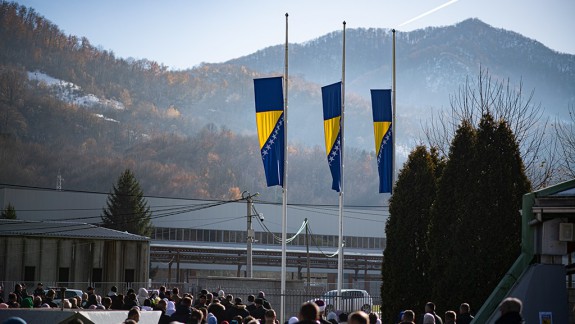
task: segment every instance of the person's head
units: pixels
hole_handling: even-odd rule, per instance
[[[185,306],[183,307],[191,308],[192,306],[192,299],[189,297],[185,297],[180,301],[180,305]]]
[[[106,309],[110,309],[112,302],[112,301],[110,297],[105,297],[102,299],[102,303],[101,303]]]
[[[192,324],[201,324],[203,320],[203,313],[200,311],[194,308],[193,307],[191,311],[190,322]]]
[[[257,308],[258,307],[262,307],[263,303],[263,300],[260,298],[256,298],[254,302]]]
[[[254,303],[255,299],[255,296],[253,295],[249,295],[248,298],[248,302],[253,303]]]
[[[331,322],[335,321],[337,324],[338,317],[336,313],[332,311],[328,313],[326,319]]]
[[[522,309],[522,304],[521,300],[511,297],[507,297],[509,298],[504,299],[499,306],[499,309],[502,315],[509,313],[515,312],[516,313],[521,313]]]
[[[179,289],[176,287],[175,286],[172,290],[172,294],[175,295],[179,295]]]
[[[201,304],[205,304],[207,300],[207,296],[204,294],[202,294],[199,299]]]
[[[348,319],[347,323],[350,324],[369,324],[369,320],[368,316],[365,312],[361,311],[355,311],[348,316]]]
[[[63,308],[69,309],[72,308],[72,305],[68,299],[64,299],[63,302]]]
[[[403,313],[402,317],[402,321],[411,322],[413,322],[415,317],[415,313],[411,310],[405,310]]]
[[[130,309],[128,313],[128,319],[135,320],[133,321],[139,322],[140,317],[140,313],[138,308],[137,307],[133,307],[135,308]]]
[[[117,287],[116,286],[112,286],[111,288],[111,292],[117,293]]]
[[[89,286],[86,291],[87,291],[88,295],[93,294],[94,294],[94,290],[95,290],[93,287]]]
[[[9,293],[8,298],[9,301],[11,302],[15,302],[17,299],[17,295],[14,293]]]
[[[37,285],[37,289],[43,289],[43,284],[42,283],[38,283]]]
[[[299,312],[299,316],[300,321],[305,320],[313,321],[317,321],[319,318],[319,309],[317,305],[315,303],[311,302],[307,302],[302,305]]]
[[[449,311],[445,312],[445,323],[452,323],[452,324],[456,322],[456,313],[453,311]]]
[[[161,299],[161,301],[160,299],[156,305],[156,307],[157,309],[162,311],[165,312],[167,308],[167,302],[165,300]]]
[[[46,297],[53,299],[55,297],[55,293],[56,294],[54,289],[51,289],[46,293]]]
[[[326,306],[324,301],[320,299],[314,301],[318,307],[319,311],[319,315],[320,317],[322,316],[324,311],[325,311],[325,306]]]
[[[272,309],[268,309],[265,313],[265,321],[269,323],[274,323],[276,319],[276,314],[275,310]]]
[[[33,300],[34,305],[35,307],[39,307],[42,303],[42,298],[39,296],[35,296]]]
[[[91,304],[97,304],[97,299],[96,295],[92,294],[88,296],[88,302]]]
[[[462,303],[459,308],[459,313],[461,314],[465,314],[470,312],[470,305],[467,303]]]
[[[226,312],[225,314],[225,307],[220,303],[214,303],[216,302],[212,303],[208,306],[208,313],[212,313],[217,319],[219,324],[220,323],[225,319]]]
[[[166,287],[164,286],[160,286],[159,291],[161,293],[165,292],[166,291]]]
[[[78,300],[74,297],[73,297],[69,298],[69,299],[71,306],[71,308],[77,308],[78,306]],[[41,304],[41,299],[40,302]]]
[[[263,291],[259,291],[258,295],[258,299],[259,298],[265,299],[265,293]]]
[[[423,319],[423,324],[435,324],[435,317],[430,313],[425,313]]]
[[[22,285],[18,283],[16,284],[15,285],[15,289],[13,289],[17,292],[20,292],[22,289]]]
[[[428,302],[427,304],[426,302],[425,308],[425,312],[428,313],[434,313],[435,311],[435,304],[432,302]]]
[[[207,303],[211,303],[211,302],[213,299],[213,295],[212,293],[208,293],[207,295],[206,293],[206,299]]]
[[[229,294],[226,295],[226,300],[230,303],[232,303],[234,299],[233,295]]]
[[[84,324],[84,323],[81,319],[77,318],[73,319],[67,322],[67,324]]]

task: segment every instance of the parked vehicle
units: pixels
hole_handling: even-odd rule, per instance
[[[66,298],[67,299],[78,296],[81,298],[83,294],[83,290],[72,289],[68,289],[65,291],[64,298]],[[59,306],[61,306],[62,298],[61,292],[60,288],[49,288],[52,289],[56,292],[53,302]],[[49,289],[47,289],[46,291],[45,289],[45,293],[47,293]]]
[[[317,298],[314,300],[321,299],[325,302],[325,315],[332,311],[339,310],[348,313],[359,310],[370,313],[372,308],[373,302],[368,292],[364,290],[354,289],[341,289],[341,295],[338,296],[338,290],[332,290],[324,294],[321,298]]]

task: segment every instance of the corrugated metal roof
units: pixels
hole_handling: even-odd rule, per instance
[[[138,235],[97,226],[91,224],[76,222],[52,221],[32,221],[20,220],[0,219],[0,236],[34,236],[68,238],[92,238],[108,240],[125,240],[148,241],[151,239]]]

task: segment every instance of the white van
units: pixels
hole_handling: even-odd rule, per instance
[[[337,290],[332,290],[326,293],[320,298],[315,299],[322,299],[325,303],[325,315],[332,311],[339,310],[348,313],[359,310],[370,313],[372,308],[373,302],[368,292],[364,290],[354,289],[342,289],[340,297]],[[338,307],[338,302],[340,303]]]

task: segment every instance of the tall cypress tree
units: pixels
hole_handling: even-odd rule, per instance
[[[429,227],[428,246],[431,258],[430,263],[431,279],[429,283],[432,287],[432,295],[430,299],[437,304],[440,310],[444,308],[454,309],[456,297],[453,290],[454,283],[459,283],[454,278],[459,275],[459,263],[467,262],[466,257],[453,254],[454,245],[461,244],[477,244],[471,241],[459,242],[456,233],[464,234],[473,230],[470,224],[463,224],[463,216],[468,210],[466,206],[474,201],[474,192],[472,188],[475,181],[474,170],[476,131],[468,121],[463,121],[458,129],[450,146],[449,157],[439,181],[436,199],[433,205]]]
[[[481,243],[476,250],[472,251],[476,265],[480,270],[475,273],[476,279],[474,284],[469,283],[468,291],[473,291],[472,297],[478,304],[483,303],[520,254],[521,232],[521,217],[519,211],[522,205],[522,196],[531,190],[531,185],[527,177],[516,139],[506,122],[502,120],[495,122],[490,114],[486,112],[481,119],[477,133],[477,158],[476,163],[478,171],[475,188],[479,194],[472,212],[467,214],[468,218],[474,217],[476,240]],[[469,267],[466,271],[471,272],[473,268]]]
[[[434,151],[430,152],[423,146],[418,146],[410,154],[406,163],[400,173],[394,189],[394,193],[390,200],[390,214],[386,226],[386,245],[382,270],[382,322],[386,323],[397,322],[397,316],[401,310],[410,309],[417,309],[423,305],[429,296],[430,291],[429,278],[429,256],[426,245],[430,209],[435,197],[437,176],[440,164]]]
[[[462,302],[467,302],[478,309],[496,286],[520,253],[520,233],[521,219],[518,211],[521,207],[521,196],[531,190],[513,133],[504,121],[495,122],[488,112],[483,115],[477,130],[465,122],[459,128],[450,148],[449,159],[439,184],[437,197],[432,213],[432,222],[430,226],[429,242],[434,286],[433,293],[434,299],[441,309],[455,308]]]
[[[127,168],[119,177],[116,185],[113,186],[113,191],[109,194],[107,202],[107,207],[103,210],[102,219],[104,227],[150,237],[152,232],[151,213],[150,208],[143,196],[143,192],[140,187],[139,183],[132,172]]]

